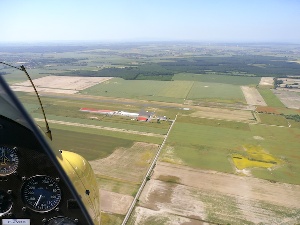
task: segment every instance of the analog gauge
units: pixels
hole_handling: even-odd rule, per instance
[[[10,212],[11,209],[13,204],[11,195],[6,192],[2,190],[0,190],[0,217],[5,215]]]
[[[56,217],[49,220],[46,224],[47,225],[76,225],[76,222],[75,224],[74,220],[71,219],[66,217],[60,216],[62,217]]]
[[[18,165],[18,157],[15,150],[7,147],[0,146],[0,176],[6,176],[13,173],[17,169]]]
[[[50,211],[57,207],[61,199],[61,190],[56,180],[48,176],[42,175],[38,175],[33,177],[32,177],[25,181],[21,189],[22,200],[27,207],[34,211],[42,213]]]

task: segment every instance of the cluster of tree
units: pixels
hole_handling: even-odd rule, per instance
[[[288,75],[299,74],[300,64],[292,62],[288,62],[285,57],[260,56],[256,55],[238,55],[240,56],[222,57],[204,57],[182,58],[170,58],[170,62],[147,63],[133,67],[132,65],[125,66],[124,68],[116,68],[118,67],[107,68],[97,71],[77,71],[65,73],[64,75],[96,76],[103,77],[109,76],[114,77],[120,77],[129,80],[136,80],[140,79],[145,80],[172,80],[173,75],[180,72],[204,74],[214,72],[218,74],[222,74],[248,76],[266,76],[285,77]],[[59,61],[64,64],[73,63],[78,59],[72,59],[66,58]],[[55,58],[53,63],[58,61]]]
[[[283,84],[283,81],[281,80],[277,80],[279,79],[275,78],[274,81],[275,88],[277,85]]]
[[[105,68],[101,70],[95,71],[80,70],[69,72],[60,75],[77,76],[101,77],[118,77],[122,78],[126,80],[162,80],[167,81],[172,80],[174,73],[171,72],[163,68],[156,64],[147,64],[136,67],[114,68],[115,67],[109,68]]]
[[[298,114],[289,115],[281,114],[282,115],[287,119],[290,119],[296,121],[296,122],[300,122],[300,115]]]
[[[284,57],[261,56],[255,55],[241,55],[243,56],[219,57],[199,57],[183,59],[173,59],[172,58],[173,62],[163,62],[159,63],[162,67],[168,70],[175,72],[202,73],[207,73],[207,71],[211,71],[215,72],[232,74],[234,72],[238,72],[246,74],[253,74],[257,76],[266,76],[285,77],[292,74],[299,74],[300,64],[292,62],[288,62],[286,58]]]
[[[46,65],[88,65],[86,64],[81,64],[81,62],[78,64],[78,61],[83,59],[67,58],[44,58],[40,57],[42,58],[35,58],[30,60],[26,65],[33,67],[41,67]]]

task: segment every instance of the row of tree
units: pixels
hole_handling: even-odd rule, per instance
[[[261,76],[284,77],[288,75],[295,75],[299,74],[300,68],[300,64],[287,61],[286,57],[259,56],[257,55],[238,55],[240,56],[222,57],[214,57],[170,58],[168,62],[147,63],[134,66],[130,65],[126,65],[122,68],[113,67],[104,69],[97,71],[93,71],[81,70],[65,73],[62,75],[72,75],[106,77],[106,76],[115,77],[120,77],[129,80],[172,80],[173,74],[183,72],[188,73],[205,74],[213,72],[217,74],[221,74],[245,76]],[[73,63],[74,59],[65,58],[63,63]]]

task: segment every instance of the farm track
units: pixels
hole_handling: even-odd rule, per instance
[[[153,172],[160,154],[164,146],[169,134],[172,129],[173,125],[174,125],[177,118],[177,115],[176,115],[174,120],[169,129],[165,138],[157,152],[147,172],[139,189],[130,206],[124,219],[122,223],[122,225],[126,225],[137,203],[139,198],[142,193],[147,182],[150,178]]]
[[[119,132],[127,133],[131,134],[149,136],[163,138],[166,136],[164,135],[157,134],[151,133],[143,132],[131,130],[122,129],[109,127],[100,126],[83,124],[77,123],[68,122],[53,120],[48,120],[49,123],[59,124],[63,125],[80,127],[89,128],[95,129],[112,131]],[[35,120],[40,122],[44,121],[43,119],[35,118]]]

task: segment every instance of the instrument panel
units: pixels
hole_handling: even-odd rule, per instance
[[[41,147],[30,130],[10,119],[0,116],[0,224],[5,225],[10,224],[51,225],[59,224],[78,225],[85,225],[85,218],[66,184],[61,178],[55,166]]]

